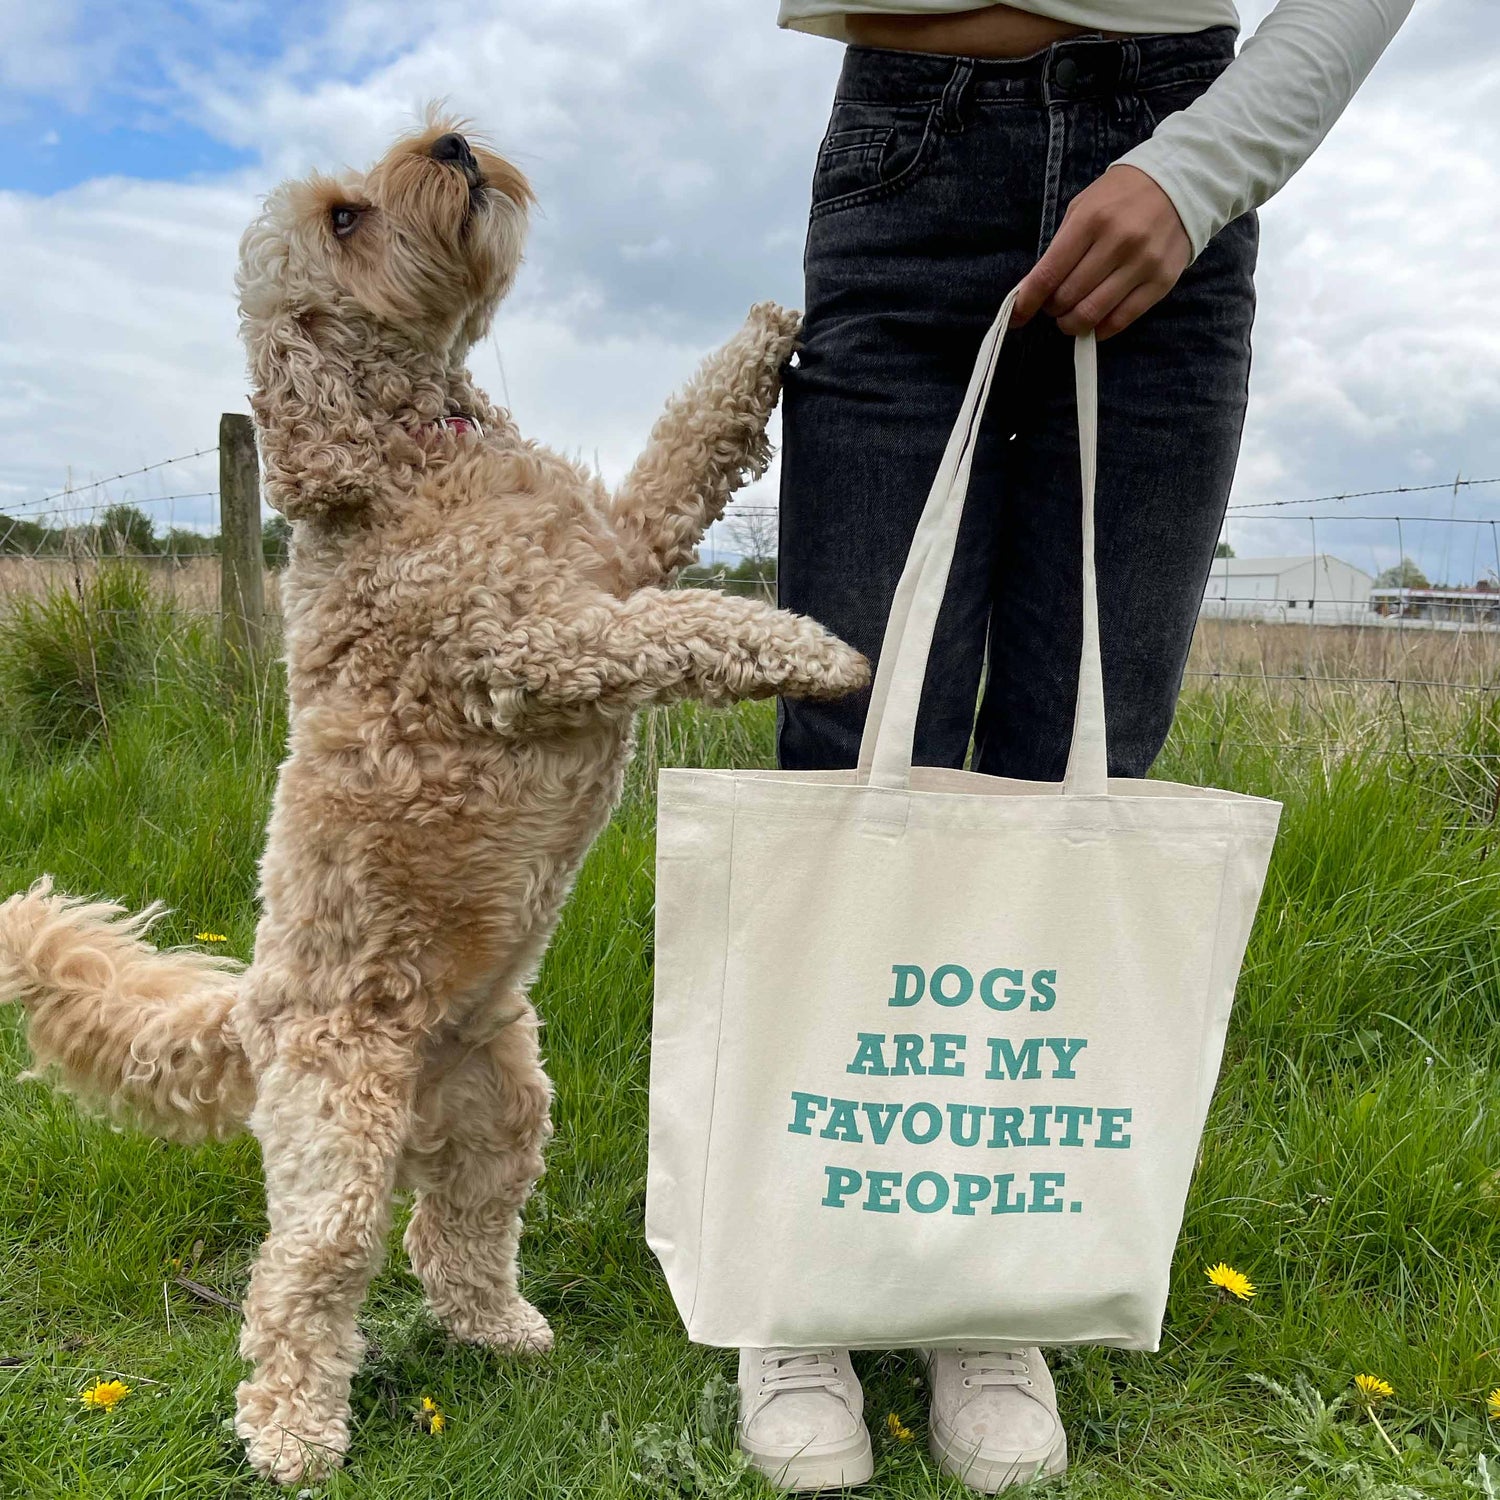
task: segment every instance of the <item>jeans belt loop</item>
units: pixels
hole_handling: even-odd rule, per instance
[[[969,59],[961,58],[956,60],[950,77],[943,91],[938,108],[940,128],[947,134],[956,134],[964,129],[966,121],[966,102],[974,74],[973,64]]]

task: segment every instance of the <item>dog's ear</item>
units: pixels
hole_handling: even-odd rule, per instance
[[[270,319],[252,342],[252,373],[256,388],[252,406],[259,430],[267,502],[291,520],[310,519],[358,508],[380,492],[384,467],[379,432],[373,420],[357,405],[350,366],[337,348],[319,341],[309,320],[283,310]]]

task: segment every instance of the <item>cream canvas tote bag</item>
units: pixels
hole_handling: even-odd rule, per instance
[[[1064,783],[1029,783],[911,765],[919,695],[964,503],[977,432],[1015,294],[990,329],[893,601],[856,772],[815,773],[670,769],[660,774],[647,1233],[692,1340],[716,1346],[938,1346],[968,1341],[1158,1347],[1175,1239],[1219,1065],[1237,978],[1278,826],[1279,803],[1161,781],[1109,780],[1093,548],[1097,357],[1091,335],[1076,343],[1083,505],[1083,641],[1076,721]]]

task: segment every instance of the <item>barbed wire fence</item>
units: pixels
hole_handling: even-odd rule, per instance
[[[1387,486],[1293,500],[1236,503],[1227,509],[1222,543],[1257,535],[1256,522],[1275,521],[1277,537],[1304,535],[1311,593],[1292,602],[1234,590],[1234,581],[1257,567],[1251,556],[1215,562],[1184,684],[1207,692],[1249,690],[1287,709],[1276,748],[1290,755],[1357,754],[1447,761],[1470,780],[1464,794],[1500,813],[1500,745],[1495,694],[1500,690],[1500,515],[1461,516],[1454,513],[1460,494],[1500,485],[1500,477],[1458,478],[1443,483]],[[1330,587],[1332,570],[1323,559],[1343,566],[1341,539],[1355,536],[1373,559],[1380,538],[1397,561],[1367,584],[1344,594]],[[1454,503],[1448,515],[1415,514],[1406,509],[1342,508],[1348,502],[1404,497],[1448,491]],[[1442,537],[1433,586],[1412,561],[1431,527]],[[1452,581],[1455,568],[1466,582]]]
[[[1230,505],[1220,544],[1231,556],[1215,559],[1184,677],[1184,710],[1178,726],[1179,743],[1214,749],[1251,748],[1226,728],[1205,734],[1215,693],[1252,695],[1277,712],[1276,750],[1291,755],[1445,756],[1468,763],[1500,762],[1500,516],[1481,517],[1384,512],[1364,505],[1355,513],[1311,507],[1443,491],[1459,493],[1500,484],[1500,476],[1424,485],[1389,486],[1306,498]],[[1372,599],[1371,586],[1386,571],[1405,577],[1426,527],[1454,538],[1438,547],[1444,566],[1463,571],[1468,586],[1448,589],[1457,619],[1418,618],[1424,601],[1395,584]],[[1307,563],[1300,592],[1279,595],[1238,585],[1259,563]],[[1275,520],[1279,558],[1256,558],[1242,540],[1262,520]],[[1496,728],[1494,748],[1480,748],[1471,733],[1458,745],[1454,725],[1466,715],[1491,718]],[[1371,558],[1369,571],[1350,563],[1348,573],[1364,580],[1356,590],[1330,587],[1355,536],[1354,556]],[[740,580],[719,564],[719,586],[738,592],[757,592],[760,580]],[[735,507],[730,518],[755,513],[760,525],[775,522],[776,505]],[[1395,553],[1391,570],[1372,560],[1381,549]]]
[[[1291,753],[1326,753],[1386,711],[1401,729],[1388,753],[1460,754],[1468,760],[1500,760],[1500,750],[1449,744],[1454,713],[1490,712],[1500,690],[1500,517],[1321,511],[1312,507],[1441,491],[1459,493],[1500,484],[1500,476],[1350,491],[1301,499],[1231,504],[1222,536],[1231,555],[1215,563],[1184,679],[1188,690],[1251,690],[1289,710],[1279,748]],[[83,575],[112,561],[129,562],[147,571],[153,586],[185,611],[217,617],[227,643],[238,655],[260,653],[277,626],[276,537],[264,536],[253,434],[248,417],[226,413],[216,443],[0,508],[0,601],[61,586],[77,588]],[[1398,579],[1407,573],[1413,535],[1428,527],[1443,527],[1445,572],[1456,552],[1471,586],[1454,592],[1458,619],[1414,619],[1409,597],[1373,602],[1367,587],[1331,590],[1327,559],[1338,561],[1339,536],[1361,527],[1358,547],[1373,554],[1381,531],[1393,546]],[[778,506],[742,502],[711,535],[683,583],[774,599]],[[1269,520],[1284,538],[1306,526],[1306,553],[1288,551],[1280,562],[1312,561],[1308,587],[1292,599],[1236,586],[1257,559],[1232,555],[1248,523]],[[212,456],[218,459],[218,488],[172,486],[171,471]],[[218,529],[178,524],[182,506],[201,516],[207,502],[217,502]],[[159,475],[160,492],[141,493],[138,481]],[[721,536],[733,561],[718,556]]]
[[[64,584],[81,593],[84,579],[106,564],[132,564],[147,571],[155,588],[190,612],[217,614],[226,644],[236,656],[256,656],[263,650],[267,615],[265,581],[269,559],[262,527],[257,454],[251,420],[240,413],[222,415],[217,443],[47,493],[35,499],[0,508],[0,604],[17,595],[35,595]],[[217,456],[220,482],[215,489],[171,489],[165,493],[112,493],[113,486],[211,456]],[[218,530],[178,525],[178,505],[217,501]],[[103,615],[130,613],[129,609],[98,606],[94,612]]]

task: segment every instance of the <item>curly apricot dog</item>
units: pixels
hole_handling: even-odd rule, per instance
[[[515,167],[438,121],[362,174],[282,185],[244,236],[238,282],[268,499],[294,523],[283,598],[292,721],[261,869],[262,915],[249,968],[144,941],[152,916],[63,898],[45,880],[0,906],[0,996],[27,1007],[32,1053],[70,1089],[152,1130],[181,1137],[225,1134],[248,1122],[263,1150],[270,1230],[251,1275],[241,1348],[255,1368],[239,1389],[237,1427],[256,1470],[287,1483],[336,1467],[349,1443],[349,1385],[362,1353],[355,1317],[382,1248],[397,1186],[418,1194],[405,1246],[434,1312],[456,1337],[511,1351],[546,1350],[551,1329],[516,1289],[519,1212],[541,1170],[551,1097],[527,992],[581,859],[619,795],[637,707],[677,699],[842,694],[866,683],[865,660],[810,621],[753,601],[665,587],[738,485],[765,468],[765,427],[798,326],[793,314],[762,304],[659,418],[646,450],[613,496],[593,474],[531,442],[473,386],[463,361],[516,274],[531,190]]]

